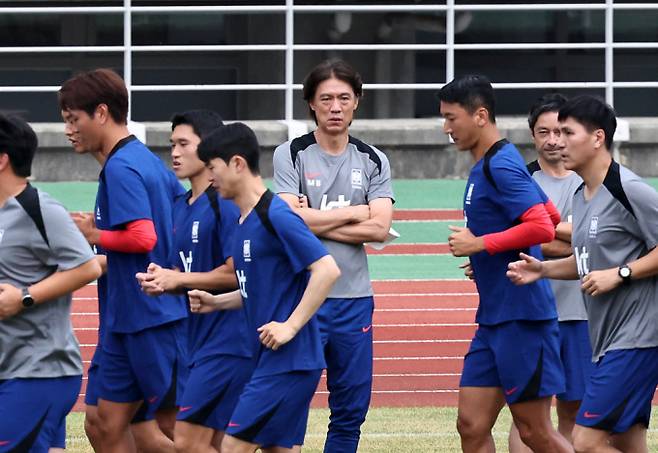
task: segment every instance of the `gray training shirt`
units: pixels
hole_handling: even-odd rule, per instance
[[[8,283],[20,288],[27,287],[42,280],[57,270],[68,270],[79,266],[94,258],[91,248],[71,219],[64,207],[45,193],[38,191],[43,220],[50,246],[46,244],[32,219],[14,197],[10,198],[0,210],[0,283]],[[44,302],[23,310],[13,317],[0,321],[0,380],[19,378],[49,378],[82,375],[82,363],[78,344],[73,332],[70,317],[71,295],[66,295],[55,300]]]
[[[582,183],[582,179],[574,171],[564,178],[558,178],[545,173],[541,168],[531,172],[532,176],[556,207],[560,214],[562,222],[571,222],[573,195]],[[572,321],[587,320],[587,313],[585,307],[583,294],[581,290],[579,281],[561,280],[549,280],[556,300],[559,321]]]
[[[303,194],[307,196],[311,208],[326,210],[343,207],[366,204],[378,198],[394,198],[391,182],[391,173],[388,159],[381,151],[350,136],[346,150],[338,156],[327,154],[316,142],[312,132],[279,146],[275,151],[273,160],[275,189],[277,193]],[[342,274],[329,295],[332,298],[355,298],[373,295],[368,269],[366,253],[362,244],[350,244],[320,238],[338,264]]]
[[[658,244],[658,193],[630,170],[613,161],[603,182],[590,201],[585,200],[584,185],[575,194],[573,204],[573,227],[572,244],[580,278],[592,271],[613,268],[636,260],[651,251]],[[594,361],[598,361],[607,351],[653,347],[658,346],[658,324],[657,277],[633,280],[627,285],[622,284],[612,291],[598,296],[585,296]]]

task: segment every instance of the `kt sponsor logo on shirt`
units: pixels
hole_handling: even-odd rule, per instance
[[[243,270],[236,270],[236,274],[239,285],[240,292],[242,297],[244,298],[248,298],[248,296],[246,288],[247,278]]]
[[[339,195],[337,200],[329,202],[328,197],[325,193],[322,198],[321,203],[320,210],[326,211],[337,208],[341,208],[350,206],[351,200],[346,200],[344,195]]]
[[[596,238],[598,230],[598,216],[593,216],[590,221],[589,234],[589,238]]]
[[[250,240],[244,240],[243,245],[243,257],[245,262],[249,262],[251,261],[250,250]]]
[[[101,220],[101,213],[100,208],[97,208],[96,213],[96,220]]]
[[[474,189],[474,183],[471,183],[469,186],[466,196],[465,203],[466,204],[470,205],[471,203],[472,194]]]
[[[580,247],[574,247],[574,255],[576,259],[577,268],[579,276],[582,277],[586,275],[590,272],[588,263],[589,257],[588,251],[585,246]]]
[[[0,229],[0,242],[1,244],[4,234],[5,230],[4,229]]]

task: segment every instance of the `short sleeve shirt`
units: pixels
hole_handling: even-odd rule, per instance
[[[258,340],[257,328],[272,321],[285,322],[297,307],[306,289],[309,277],[308,266],[329,253],[308,228],[300,217],[293,212],[283,200],[268,190],[263,195],[255,207],[236,228],[233,246],[233,259],[251,337],[257,348],[255,352],[256,368],[253,376],[273,375],[298,370],[313,370],[326,368],[318,324],[315,316],[300,330],[294,338],[276,351],[264,347]]]
[[[466,225],[475,236],[504,231],[518,224],[520,216],[534,205],[547,202],[548,198],[531,177],[517,148],[506,140],[493,146],[473,167],[468,178],[464,199],[464,209],[466,220]],[[542,260],[540,246],[536,245],[524,250],[512,250],[491,255],[485,251],[474,254],[470,258],[480,299],[475,321],[484,325],[493,325],[514,320],[546,320],[558,318],[553,295],[547,280],[543,279],[528,285],[515,286],[506,275],[508,264],[519,259],[519,253],[523,252]],[[487,165],[491,180],[487,175],[485,164]]]
[[[144,219],[153,221],[157,236],[157,242],[153,250],[147,253],[125,253],[107,250],[107,301],[105,330],[114,332],[131,333],[184,318],[188,315],[185,299],[182,295],[165,294],[155,297],[145,295],[135,277],[136,272],[144,272],[152,261],[169,268],[172,248],[173,204],[176,198],[185,192],[171,171],[166,168],[163,162],[138,140],[131,136],[120,141],[111,152],[100,175],[96,207],[96,225],[99,229],[112,231],[125,229],[127,223]]]
[[[57,271],[65,271],[75,268],[95,258],[91,249],[63,206],[44,192],[38,191],[40,207],[49,244],[45,242],[32,219],[15,198],[9,198],[4,206],[0,207],[0,283],[7,283],[19,288],[28,287],[44,279]],[[49,378],[82,375],[82,364],[78,343],[73,332],[70,315],[72,296],[68,294],[53,300],[44,302],[23,310],[13,317],[0,321],[0,380],[19,378]]]
[[[548,174],[540,169],[531,173],[533,178],[551,200],[559,211],[562,222],[572,222],[572,209],[573,195],[582,183],[582,179],[574,172],[562,178],[558,178]],[[584,297],[578,281],[566,280],[549,280],[556,300],[559,321],[565,321],[588,320],[584,302]]]
[[[303,194],[307,196],[311,208],[326,210],[350,206],[367,204],[377,198],[394,198],[391,181],[391,172],[389,162],[385,154],[373,147],[351,136],[344,152],[339,155],[328,154],[317,143],[313,132],[280,145],[275,151],[273,160],[275,189],[277,193]],[[321,238],[321,240],[336,261],[341,271],[341,276],[329,295],[333,298],[355,298],[373,295],[368,268],[366,253],[362,244],[349,244]]]
[[[182,272],[208,272],[224,264],[229,257],[233,233],[238,223],[239,211],[235,203],[221,198],[213,188],[209,189],[190,204],[191,192],[177,200],[174,211],[174,243],[172,264]],[[213,355],[225,354],[241,357],[251,357],[252,343],[248,338],[245,316],[243,310],[227,310],[204,314],[190,314],[188,322],[188,352],[192,363]],[[214,207],[210,201],[214,197]]]
[[[573,227],[572,244],[580,278],[592,271],[614,268],[636,260],[655,248],[658,241],[658,195],[654,189],[628,169],[612,161],[603,183],[589,201],[585,197],[584,187],[576,192],[573,204]],[[634,279],[627,285],[622,285],[611,291],[594,297],[584,294],[589,320],[590,337],[595,362],[609,350],[633,349],[658,346],[658,315],[657,290],[658,280],[655,276],[650,278]]]

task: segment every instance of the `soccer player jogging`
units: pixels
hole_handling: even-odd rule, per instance
[[[538,159],[528,164],[528,169],[534,179],[558,208],[562,222],[556,227],[556,240],[541,245],[543,257],[551,258],[563,258],[571,255],[571,224],[573,195],[582,183],[582,179],[574,172],[565,168],[561,158],[561,145],[558,112],[567,99],[560,94],[549,94],[539,98],[531,108],[528,121],[534,144],[538,154]],[[571,436],[579,406],[585,391],[585,385],[592,370],[591,355],[586,312],[583,296],[577,281],[551,280],[551,286],[557,303],[560,337],[560,352],[565,372],[565,392],[556,395],[556,406],[558,418],[558,430],[567,440],[571,441]],[[513,424],[510,436],[510,453],[529,451],[521,442],[516,429]]]
[[[0,115],[0,452],[23,452],[44,453],[53,448],[65,448],[65,417],[76,402],[80,389],[83,370],[78,343],[74,335],[70,319],[71,293],[100,276],[101,269],[87,243],[62,205],[28,183],[32,162],[37,146],[37,137],[27,123],[17,118]]]
[[[210,172],[197,156],[197,147],[201,140],[223,124],[218,113],[206,110],[194,110],[174,115],[172,121],[171,148],[172,166],[178,178],[188,178],[192,186],[185,197],[179,198],[174,206],[174,242],[172,262],[176,268],[168,270],[152,262],[147,272],[137,274],[143,289],[149,294],[158,295],[167,292],[183,291],[187,288],[226,291],[237,289],[237,282],[229,252],[232,234],[238,222],[239,210],[234,203],[222,198],[210,184]],[[184,365],[189,371],[189,376],[185,379],[175,431],[175,444],[177,452],[215,452],[220,450],[222,438],[243,387],[252,373],[252,345],[247,333],[245,316],[242,309],[201,314],[191,314],[188,320],[188,361]]]
[[[577,417],[573,435],[575,449],[580,452],[647,452],[646,434],[651,412],[651,403],[658,381],[658,310],[657,297],[658,252],[655,247],[658,242],[658,194],[638,176],[613,160],[610,152],[617,121],[613,109],[602,101],[590,96],[581,96],[568,101],[559,111],[562,146],[561,154],[565,167],[578,173],[584,182],[573,198],[572,256],[558,260],[540,261],[525,254],[521,255],[522,260],[509,264],[508,277],[517,284],[528,284],[542,277],[561,279],[579,279],[585,296],[594,364]]]
[[[330,422],[324,452],[329,453],[356,453],[360,436],[360,426],[365,420],[371,398],[373,350],[372,315],[375,307],[364,242],[385,241],[391,225],[393,197],[390,166],[387,157],[379,150],[349,135],[349,128],[363,93],[361,77],[350,65],[340,60],[328,60],[314,67],[304,80],[303,97],[317,126],[314,131],[278,146],[274,154],[274,182],[276,190],[322,241],[336,261],[341,271],[341,277],[318,312],[327,367],[327,387],[329,391]]]
[[[538,244],[553,240],[559,216],[554,206],[529,175],[519,152],[511,143],[501,138],[495,123],[495,100],[491,84],[484,76],[470,75],[453,80],[439,91],[440,111],[445,120],[444,132],[450,135],[460,151],[470,151],[475,161],[470,173],[464,198],[466,227],[450,227],[449,246],[454,256],[468,256],[480,298],[476,321],[479,325],[465,359],[460,385],[458,415],[458,427],[464,452],[495,451],[491,430],[502,407],[507,403],[524,442],[536,452],[558,452],[573,451],[567,441],[553,429],[550,418],[551,396],[564,391],[564,377],[559,355],[559,336],[555,303],[549,284],[545,279],[522,289],[514,285],[505,276],[507,264],[515,260],[520,250],[542,257]]]
[[[134,276],[152,262],[168,264],[171,254],[172,208],[175,197],[185,192],[175,177],[151,151],[127,131],[128,94],[123,80],[114,72],[100,69],[80,74],[65,82],[59,92],[59,102],[62,116],[70,131],[74,148],[102,154],[106,160],[101,172],[94,216],[79,218],[76,222],[90,244],[102,246],[107,256],[107,295],[101,361],[98,373],[100,382],[98,412],[101,422],[101,450],[105,453],[135,451],[127,430],[133,418],[136,423],[131,428],[141,451],[174,451],[173,441],[162,432],[155,420],[157,415],[161,424],[170,426],[172,431],[175,422],[176,368],[182,352],[182,319],[188,316],[184,297],[167,294],[152,298],[142,291]]]
[[[216,309],[245,309],[250,338],[255,349],[255,369],[240,398],[226,430],[221,449],[222,453],[253,452],[258,448],[268,452],[298,451],[304,439],[310,403],[325,365],[319,331],[315,314],[341,273],[325,248],[287,204],[265,187],[259,174],[259,146],[253,131],[241,123],[234,123],[217,130],[201,142],[198,149],[199,156],[208,164],[213,176],[213,185],[225,199],[233,199],[240,209],[239,224],[236,228],[231,252],[240,290],[215,296],[198,289],[188,292],[192,311],[204,312]]]

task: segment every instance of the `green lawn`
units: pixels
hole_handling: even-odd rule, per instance
[[[363,427],[363,432],[359,450],[360,453],[431,453],[435,452],[448,453],[460,453],[459,438],[455,428],[456,408],[433,407],[431,408],[374,408],[370,410],[367,420]],[[317,453],[321,452],[324,441],[329,410],[321,409],[311,410],[306,438],[304,452]],[[84,435],[83,424],[83,414],[75,413],[68,416],[68,453],[86,453],[92,451]],[[498,451],[503,452],[507,451],[506,438],[511,419],[508,410],[504,409],[493,431]],[[654,418],[649,434],[649,451],[658,452],[658,425]]]

